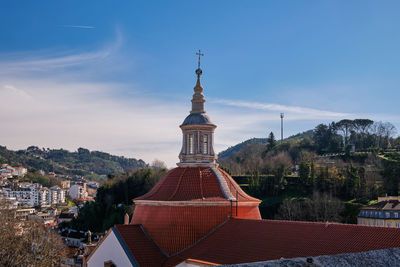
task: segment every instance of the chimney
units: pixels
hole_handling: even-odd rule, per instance
[[[129,215],[126,213],[124,217],[124,224],[127,225],[129,224]]]

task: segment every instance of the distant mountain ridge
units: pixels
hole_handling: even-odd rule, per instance
[[[238,152],[239,151],[244,147],[249,144],[255,144],[253,143],[260,144],[266,144],[267,142],[267,138],[252,138],[231,147],[223,151],[218,154],[218,158],[229,158],[234,152]],[[311,138],[313,134],[313,130],[309,130],[304,132],[296,134],[284,139],[284,141],[287,140],[299,139],[306,138]]]
[[[15,166],[23,166],[29,169],[42,170],[49,172],[54,172],[58,174],[89,176],[101,176],[149,166],[142,159],[126,158],[122,156],[116,156],[108,153],[97,151],[90,151],[84,148],[79,148],[76,152],[72,152],[62,149],[41,149],[35,146],[31,146],[24,150],[13,151],[8,149],[4,146],[0,146],[0,163],[6,163]]]

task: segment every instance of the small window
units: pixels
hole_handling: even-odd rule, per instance
[[[398,218],[399,217],[398,214],[399,216],[398,212],[395,212],[394,214],[395,218]]]
[[[104,267],[116,267],[116,264],[111,261],[106,261],[108,262],[104,262]]]
[[[204,134],[203,137],[203,154],[208,154],[208,135]]]
[[[193,134],[189,134],[188,137],[188,144],[189,154],[194,154],[194,136]]]
[[[385,214],[386,218],[390,218],[390,212],[386,212]]]
[[[387,222],[387,227],[392,227],[392,223],[391,222]]]

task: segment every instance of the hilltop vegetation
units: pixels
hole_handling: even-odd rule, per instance
[[[33,172],[40,170],[47,172],[54,172],[58,174],[72,175],[91,176],[94,178],[98,178],[110,174],[129,171],[134,169],[146,167],[147,165],[143,160],[139,160],[132,158],[128,158],[112,155],[104,152],[96,151],[90,151],[84,148],[79,148],[75,153],[64,149],[41,149],[35,146],[31,146],[24,150],[12,151],[3,146],[0,146],[0,164],[5,163],[15,166],[25,166]]]
[[[132,205],[132,200],[137,197],[147,193],[159,180],[168,170],[164,168],[153,168],[152,169],[146,168],[136,170],[132,172],[122,173],[115,175],[110,175],[107,180],[98,190],[95,201],[86,203],[80,210],[77,218],[67,225],[75,229],[84,230],[90,230],[94,232],[103,232],[116,224],[122,224],[125,213],[132,215],[134,207]]]
[[[220,154],[219,162],[222,167],[232,174],[237,181],[251,194],[263,200],[261,207],[263,218],[275,218],[309,220],[317,220],[310,217],[310,214],[330,214],[328,210],[318,211],[318,203],[326,202],[325,208],[334,203],[329,209],[337,209],[334,216],[329,216],[324,219],[353,223],[359,207],[383,194],[398,195],[400,175],[400,137],[394,138],[396,130],[392,124],[373,121],[366,119],[344,120],[326,125],[321,123],[313,130],[286,139],[282,142],[276,141],[273,132],[261,142],[254,142],[257,138],[250,142],[245,142]],[[300,210],[302,214],[296,214],[293,210]]]

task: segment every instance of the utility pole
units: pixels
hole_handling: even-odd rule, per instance
[[[284,113],[280,113],[281,123],[281,143],[283,143],[283,123]]]

